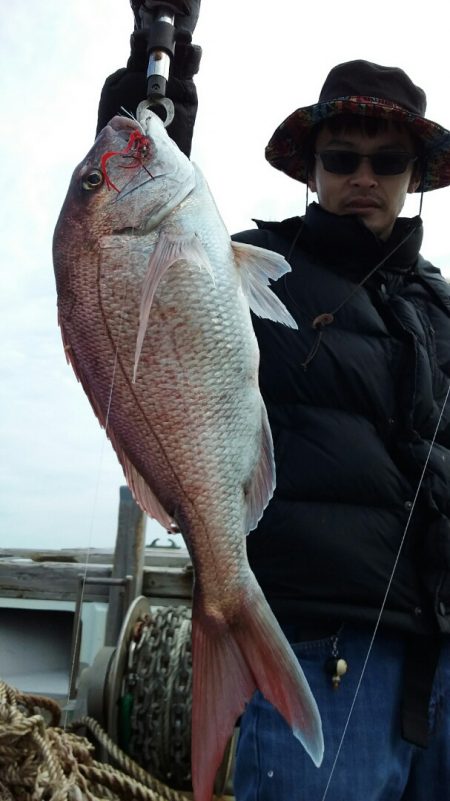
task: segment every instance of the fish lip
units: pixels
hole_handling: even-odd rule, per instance
[[[138,121],[130,117],[123,116],[123,115],[116,114],[113,118],[111,118],[105,127],[110,127],[114,131],[119,134],[123,132],[137,129],[142,130],[142,127]]]

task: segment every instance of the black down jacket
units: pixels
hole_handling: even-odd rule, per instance
[[[375,621],[382,603],[406,527],[405,539],[388,596],[383,621],[396,629],[419,633],[450,632],[450,535],[449,402],[444,405],[450,374],[450,290],[438,270],[418,255],[423,233],[420,219],[399,219],[388,242],[383,244],[355,217],[336,217],[312,203],[305,216],[278,223],[259,223],[259,227],[233,237],[286,254],[293,271],[273,286],[299,323],[298,332],[254,317],[254,324],[261,351],[260,382],[273,431],[277,471],[277,489],[256,531],[248,536],[249,561],[280,620],[318,628],[348,620]],[[98,130],[123,107],[132,111],[145,94],[145,74],[138,72],[131,56],[128,68],[107,77],[100,100]],[[175,122],[168,131],[184,152],[189,153],[198,99],[190,73],[181,73],[168,84],[168,94],[176,105]],[[318,316],[332,313],[332,323],[313,327]],[[391,252],[391,256],[368,278],[369,273]],[[442,412],[434,447],[429,451]],[[423,471],[420,494],[414,502]]]
[[[337,217],[312,203],[305,216],[278,223],[263,223],[232,238],[283,253],[293,269],[272,287],[298,321],[298,331],[261,319],[253,318],[261,353],[260,382],[273,433],[277,473],[277,489],[256,531],[248,536],[248,551],[251,565],[274,611],[282,622],[302,622],[310,628],[333,622],[376,621],[408,522],[408,528],[382,618],[387,627],[416,633],[450,632],[450,401],[444,405],[450,377],[450,291],[440,272],[419,255],[423,232],[420,218],[399,218],[388,242],[382,243],[355,216]],[[357,286],[388,254],[392,253],[363,284]],[[423,471],[423,479],[416,503],[415,498]]]

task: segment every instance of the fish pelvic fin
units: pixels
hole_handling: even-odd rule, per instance
[[[242,714],[254,691],[259,689],[265,697],[281,714],[317,766],[321,764],[323,756],[323,737],[319,711],[303,672],[295,656],[253,575],[251,573],[250,592],[246,591],[246,597],[231,623],[208,616],[202,612],[198,597],[194,592],[194,606],[192,636],[193,666],[192,741],[192,778],[195,801],[211,801],[216,774],[237,719]]]
[[[299,328],[297,323],[281,301],[270,288],[269,280],[276,281],[291,269],[285,258],[281,255],[272,251],[252,245],[232,241],[232,246],[235,262],[239,270],[242,288],[252,311],[257,315],[285,325],[295,329]]]
[[[133,384],[136,380],[137,369],[152,305],[158,285],[170,267],[175,263],[182,260],[197,264],[200,269],[204,269],[214,283],[214,274],[207,254],[198,236],[194,232],[186,235],[177,235],[162,231],[149,261],[142,288],[138,332],[135,352]]]

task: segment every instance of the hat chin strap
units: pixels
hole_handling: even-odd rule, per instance
[[[306,184],[305,203],[305,214],[309,204],[309,172],[307,169],[306,176]]]
[[[423,205],[424,191],[423,188],[420,194],[419,211],[419,216],[421,216],[422,209]]]

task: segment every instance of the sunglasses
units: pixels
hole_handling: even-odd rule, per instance
[[[398,175],[404,173],[411,162],[417,161],[417,157],[407,152],[384,152],[369,154],[362,154],[348,150],[334,150],[330,149],[321,151],[315,154],[316,158],[320,157],[322,163],[325,170],[334,174],[349,175],[356,172],[363,158],[367,158],[369,160],[373,173],[377,175]]]

